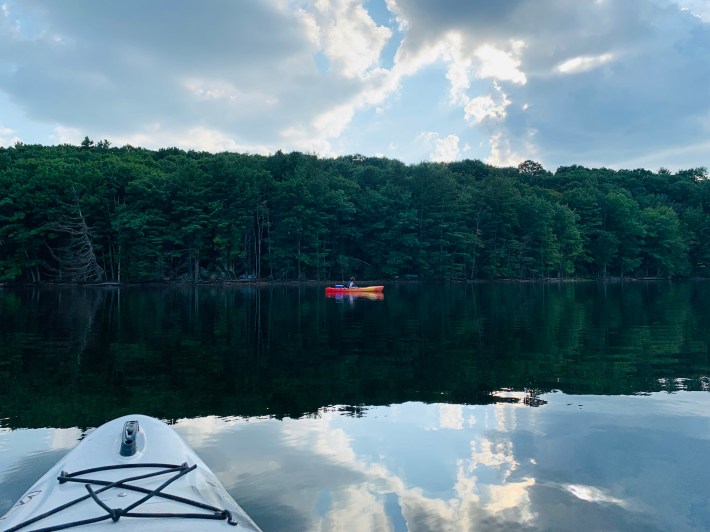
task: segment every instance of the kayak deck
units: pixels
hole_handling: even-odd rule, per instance
[[[0,529],[7,531],[45,529],[60,529],[78,527],[82,530],[166,530],[227,530],[238,523],[240,530],[259,531],[258,527],[228,493],[213,473],[176,432],[159,420],[145,416],[133,415],[113,420],[92,432],[30,488],[0,521]]]

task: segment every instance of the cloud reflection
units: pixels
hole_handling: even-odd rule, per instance
[[[310,530],[393,530],[405,526],[409,530],[469,530],[473,525],[503,520],[524,523],[534,518],[528,490],[536,484],[533,478],[510,479],[519,466],[514,456],[514,444],[509,441],[494,441],[485,434],[510,424],[509,410],[478,406],[405,404],[392,407],[375,407],[368,412],[369,417],[358,421],[340,414],[336,408],[322,409],[317,416],[295,420],[291,419],[262,421],[258,431],[249,431],[250,444],[240,438],[240,422],[225,422],[215,418],[179,421],[178,428],[209,464],[222,449],[240,448],[239,462],[217,473],[237,500],[243,501],[253,489],[280,508],[289,507],[304,528]],[[432,449],[424,435],[431,434],[435,428],[443,449]],[[418,480],[431,469],[438,481],[433,483]],[[441,440],[441,429],[452,435]],[[432,427],[432,419],[438,419],[438,426]],[[412,418],[413,408],[421,415]],[[277,450],[269,456],[269,447]]]
[[[440,423],[440,428],[460,430],[464,426],[463,406],[454,404],[442,404],[438,406]]]
[[[603,490],[592,486],[570,484],[565,486],[563,488],[576,497],[584,501],[596,503],[603,503],[614,504],[619,506],[626,507],[627,503],[623,500],[612,496],[608,494]]]
[[[209,417],[179,420],[175,426],[264,530],[443,530],[576,530],[580,523],[593,530],[707,530],[710,519],[705,463],[710,461],[707,431],[710,408],[710,396],[705,392],[672,391],[640,396],[568,396],[561,393],[545,394],[542,408],[532,408],[519,401],[482,405],[404,403],[386,407],[346,408],[335,406],[321,409],[317,414],[299,419],[235,418]],[[79,428],[0,431],[0,510],[6,509],[82,435]]]

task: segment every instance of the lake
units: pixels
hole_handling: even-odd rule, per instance
[[[389,283],[382,298],[326,297],[322,285],[0,289],[0,514],[5,513],[30,485],[93,428],[114,417],[137,412],[167,420],[190,443],[257,523],[267,530],[427,531],[432,530],[709,530],[710,521],[710,282],[658,282],[610,283]]]

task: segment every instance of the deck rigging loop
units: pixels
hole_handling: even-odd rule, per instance
[[[34,530],[34,532],[46,532],[62,530],[110,519],[115,522],[124,517],[151,518],[178,518],[224,520],[230,525],[237,526],[238,522],[233,519],[231,512],[194,500],[163,492],[165,488],[178,479],[196,469],[196,465],[189,466],[186,462],[181,465],[153,463],[144,464],[124,464],[87,469],[71,473],[63,472],[56,478],[60,484],[71,482],[84,483],[88,493],[53,509],[45,513],[23,522],[5,531],[12,532],[19,530],[86,500],[91,499],[107,513],[98,517],[81,520]],[[154,497],[158,497],[178,502],[205,510],[211,513],[147,513],[133,512],[137,507]],[[118,488],[143,493],[145,496],[125,508],[111,508],[99,499],[98,495],[113,488]],[[111,482],[99,479],[84,478],[83,475],[112,470],[139,468],[158,469],[160,470]],[[152,490],[131,484],[137,480],[173,474],[158,487]],[[95,490],[92,486],[102,486]]]

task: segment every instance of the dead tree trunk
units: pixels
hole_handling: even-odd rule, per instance
[[[64,235],[62,244],[55,247],[48,246],[50,254],[56,262],[56,267],[49,267],[50,271],[63,281],[74,282],[102,282],[105,278],[105,272],[98,263],[92,241],[92,232],[83,214],[77,196],[76,201],[76,216],[65,222],[56,224],[55,228],[57,232]]]

